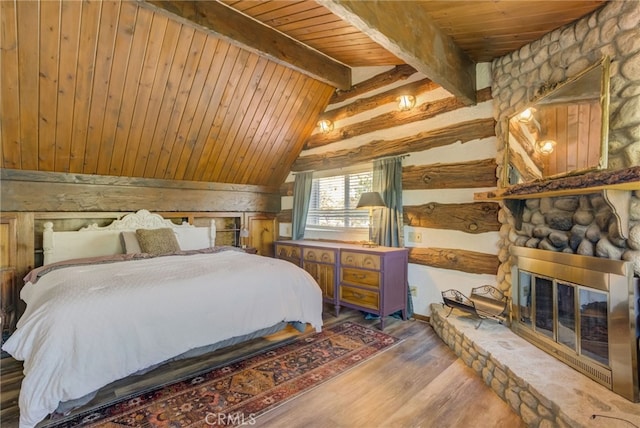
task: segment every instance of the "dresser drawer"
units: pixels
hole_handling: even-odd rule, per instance
[[[301,248],[297,246],[291,245],[286,245],[278,244],[276,247],[276,256],[279,258],[301,260]]]
[[[345,251],[341,251],[341,264],[344,266],[358,267],[362,267],[375,270],[380,270],[381,266],[381,258],[379,255],[373,254],[355,252]]]
[[[377,271],[371,271],[359,269],[351,268],[341,268],[341,282],[346,282],[352,284],[359,285],[376,288],[376,289],[380,287],[380,273]]]
[[[335,263],[336,260],[335,251],[327,249],[317,248],[303,248],[303,259],[309,261],[319,262],[326,263]]]
[[[360,306],[364,308],[369,308],[376,311],[380,309],[379,294],[377,292],[344,285],[340,285],[340,300],[349,303]]]

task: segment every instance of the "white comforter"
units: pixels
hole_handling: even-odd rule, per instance
[[[322,299],[319,287],[308,273],[288,262],[234,251],[184,256],[170,256],[108,264],[68,267],[47,273],[34,284],[27,282],[20,295],[27,304],[27,310],[19,321],[17,330],[2,348],[19,360],[24,360],[24,377],[19,398],[21,428],[32,427],[57,408],[58,403],[81,397],[111,382],[195,348],[249,333],[282,321],[297,321],[308,322],[319,331],[322,325]]]

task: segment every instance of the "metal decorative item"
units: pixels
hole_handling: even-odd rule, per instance
[[[450,308],[447,318],[455,308],[456,308],[478,317],[480,321],[475,328],[479,328],[484,319],[490,318],[502,323],[505,319],[504,315],[507,307],[508,299],[500,290],[490,285],[485,285],[479,287],[473,288],[469,298],[457,290],[451,289],[441,292],[444,304]]]

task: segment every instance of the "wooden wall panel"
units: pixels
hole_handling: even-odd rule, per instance
[[[280,197],[278,188],[264,186],[218,183],[192,182],[93,175],[32,172],[2,169],[0,176],[2,183],[0,190],[3,211],[42,212],[133,211],[143,208],[153,211],[252,212],[277,213],[280,209]]]
[[[18,124],[20,123],[18,61],[16,14],[16,4],[12,2],[0,2],[0,56],[0,63],[1,71],[0,88],[2,96],[0,96],[0,132],[2,151],[2,165],[9,168],[21,168],[20,128]]]
[[[3,168],[27,170],[249,184],[280,185],[333,93],[332,87],[247,50],[243,50],[188,22],[138,2],[53,0],[45,2],[2,1],[2,38],[0,56],[2,99],[0,103],[2,118],[0,153]]]

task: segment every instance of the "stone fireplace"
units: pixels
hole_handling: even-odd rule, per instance
[[[513,331],[538,347],[599,383],[634,402],[640,401],[638,363],[638,322],[640,318],[638,282],[640,259],[640,227],[634,219],[640,218],[640,191],[604,191],[556,197],[534,197],[504,201],[509,209],[513,226],[510,231],[511,326]]]
[[[637,288],[634,283],[640,275],[640,132],[640,97],[634,88],[640,87],[640,76],[636,71],[640,65],[640,2],[609,2],[601,9],[522,48],[493,62],[492,66],[494,109],[498,142],[498,177],[503,177],[509,117],[520,111],[546,87],[552,86],[580,73],[604,55],[611,57],[608,114],[608,161],[599,173],[570,176],[538,183],[528,189],[517,189],[501,200],[499,258],[501,264],[497,276],[498,288],[512,296],[512,330],[556,357],[563,353],[562,361],[612,390],[619,389],[613,384],[628,383],[635,386],[621,388],[619,394],[634,402],[638,400],[638,335]],[[620,296],[611,294],[612,283],[620,283]],[[622,354],[628,368],[617,371]],[[567,274],[575,271],[581,279]],[[619,372],[625,380],[618,382]]]
[[[522,416],[528,426],[640,426],[638,395],[638,316],[637,283],[640,273],[640,79],[640,2],[607,2],[601,9],[575,22],[547,34],[538,40],[492,62],[492,92],[496,124],[498,177],[504,177],[509,117],[520,111],[546,87],[550,87],[580,73],[605,55],[611,57],[608,141],[608,161],[593,182],[586,174],[539,182],[533,191],[513,192],[502,198],[476,194],[476,200],[500,200],[499,220],[501,224],[498,254],[500,265],[496,277],[497,287],[512,297],[511,328],[493,323],[484,323],[480,329],[463,317],[447,318],[440,306],[433,304],[431,322],[439,336],[506,401]],[[539,341],[550,347],[547,353],[522,338],[532,331],[541,334]],[[627,291],[625,298],[610,295],[612,284]],[[572,363],[563,363],[549,356],[562,351]],[[535,307],[518,296],[540,298]],[[585,366],[584,377],[570,367]],[[535,255],[528,266],[525,261],[530,252]],[[547,271],[548,264],[557,265],[557,271]],[[596,416],[606,414],[610,419],[595,420]],[[530,281],[534,286],[526,291],[525,282]],[[531,275],[520,280],[521,271]],[[616,393],[617,385],[628,383]],[[578,277],[566,276],[572,270]],[[615,366],[628,366],[619,372]],[[617,362],[621,356],[627,363]],[[496,193],[511,189],[499,188]]]
[[[632,401],[639,401],[638,350],[638,283],[628,262],[520,247],[513,247],[512,254],[516,257],[513,268],[512,311],[512,329],[518,334],[548,353],[599,383]]]

